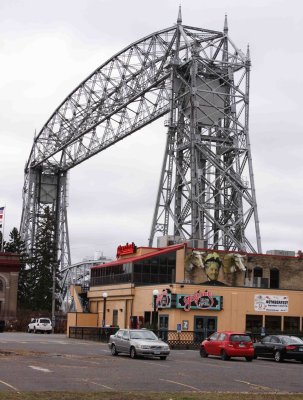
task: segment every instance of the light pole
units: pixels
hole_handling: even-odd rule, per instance
[[[106,302],[108,294],[107,292],[103,292],[102,296],[103,298],[103,312],[102,327],[105,327],[106,321]]]
[[[153,326],[154,330],[158,331],[158,323],[157,306],[157,298],[159,293],[158,289],[154,289],[153,292]]]

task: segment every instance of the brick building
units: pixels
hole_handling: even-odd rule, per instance
[[[0,252],[0,320],[7,322],[12,319],[16,317],[17,305],[18,276],[20,269],[20,263],[19,256],[15,254],[3,252]]]

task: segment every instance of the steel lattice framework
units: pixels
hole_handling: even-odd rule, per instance
[[[21,234],[29,250],[33,248],[40,217],[44,207],[49,206],[56,217],[55,238],[60,269],[66,271],[62,282],[69,282],[67,266],[71,264],[67,220],[67,171],[166,114],[167,140],[159,188],[149,241],[150,246],[156,234],[166,235],[170,233],[184,240],[191,239],[203,240],[206,247],[255,251],[255,246],[245,233],[252,218],[255,226],[253,235],[259,253],[261,246],[248,130],[250,57],[248,51],[245,56],[229,38],[226,19],[223,32],[192,27],[183,25],[180,10],[176,26],[154,33],[128,46],[99,67],[70,94],[55,111],[35,138],[25,170]]]

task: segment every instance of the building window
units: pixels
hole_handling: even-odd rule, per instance
[[[279,288],[279,270],[276,268],[272,268],[270,271],[270,288]]]
[[[261,267],[255,267],[253,271],[253,277],[256,278],[262,278],[263,276],[263,271]]]
[[[265,324],[266,334],[277,334],[281,332],[281,316],[265,316]]]
[[[113,323],[112,321],[113,326],[118,326],[118,310],[113,310]]]
[[[108,284],[117,284],[127,282],[131,282],[142,285],[155,284],[171,283],[175,281],[176,261],[176,251],[164,254],[130,263],[125,260],[125,264],[119,264],[106,266],[102,266],[98,268],[92,268],[91,273],[91,279],[90,286],[94,286]]]
[[[284,317],[284,333],[298,333],[300,328],[300,317]]]
[[[2,279],[0,279],[0,292],[3,292],[4,288],[4,284]]]
[[[259,334],[261,333],[262,323],[262,315],[246,315],[246,332],[249,332],[255,334]]]

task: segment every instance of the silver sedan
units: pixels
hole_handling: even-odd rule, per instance
[[[131,358],[136,358],[137,356],[141,356],[158,357],[162,360],[166,359],[170,352],[169,346],[155,335],[152,331],[145,329],[119,329],[115,334],[110,336],[108,345],[110,349],[113,356],[123,353],[129,354]]]

